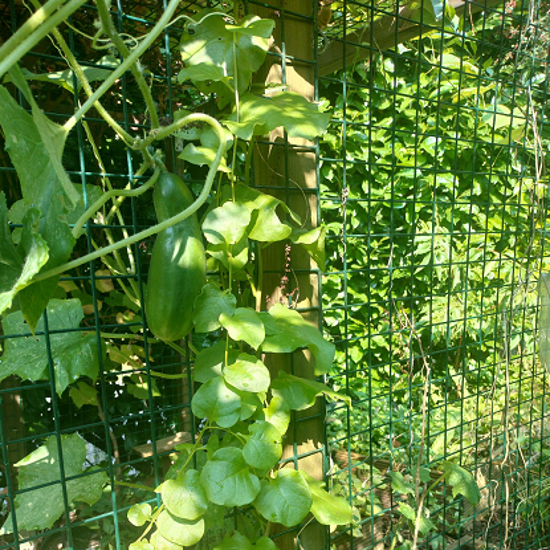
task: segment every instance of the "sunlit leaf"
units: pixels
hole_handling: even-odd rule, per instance
[[[57,436],[50,436],[45,443],[15,465],[19,469],[18,478],[18,490],[31,489],[15,496],[15,518],[19,530],[35,530],[50,529],[56,520],[61,517],[66,510],[61,482],[60,460]],[[95,504],[101,498],[103,486],[109,481],[105,472],[99,472],[84,476],[84,466],[86,459],[86,442],[77,434],[60,435],[65,479],[80,476],[63,482],[69,504],[74,508],[79,503]],[[12,510],[0,531],[0,535],[12,533]],[[50,482],[57,482],[41,488],[33,489]]]

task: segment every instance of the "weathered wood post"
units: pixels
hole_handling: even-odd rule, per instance
[[[284,201],[304,220],[306,229],[318,226],[316,154],[313,143],[304,139],[286,138],[280,127],[272,132],[266,140],[257,139],[254,155],[255,185]],[[257,77],[268,84],[283,83],[288,91],[295,91],[311,101],[315,100],[314,33],[314,3],[310,0],[295,0],[291,3],[279,0],[276,9],[250,6],[258,16],[275,19],[274,42],[271,46],[264,72]],[[261,308],[265,309],[282,299],[288,304],[287,294],[295,287],[298,292],[292,296],[292,306],[300,310],[304,317],[315,326],[319,326],[320,316],[319,291],[319,272],[315,263],[297,246],[286,250],[284,242],[270,245],[262,253],[263,274]],[[317,479],[323,478],[324,406],[318,402],[315,407],[294,415],[282,459],[294,459],[298,466]],[[311,354],[307,351],[296,351],[292,356],[272,355],[265,359],[274,377],[280,369],[307,378],[314,378],[314,366]],[[326,528],[312,521],[299,534],[301,547],[307,550],[321,550],[326,548]],[[276,539],[278,547],[285,550],[297,548],[297,529]],[[286,289],[281,290],[281,282],[289,257],[291,270]],[[287,530],[283,526],[277,526],[276,531],[281,532]],[[284,8],[292,9],[291,14]]]

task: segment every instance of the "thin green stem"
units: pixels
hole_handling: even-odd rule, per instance
[[[59,45],[69,65],[74,71],[84,90],[88,97],[92,95],[93,91],[83,69],[76,59],[73,53],[64,38],[58,30],[54,29],[52,33],[55,39]],[[100,103],[99,101],[95,101],[94,107],[102,117],[125,142],[129,147],[134,142],[134,138],[127,132],[122,127]],[[37,0],[30,0],[35,7],[41,6]]]
[[[175,343],[170,341],[168,341],[164,342],[171,347],[176,351],[182,355],[185,356],[187,355],[185,350],[180,346]]]
[[[45,5],[40,5],[36,12],[32,14],[26,22],[4,43],[0,49],[0,58],[6,57],[42,24],[53,13],[66,1],[64,0],[49,0]]]
[[[238,139],[235,135],[233,146],[233,152],[231,168],[231,181],[232,199],[235,203],[235,191],[236,177],[235,172],[237,153]]]
[[[86,120],[82,120],[81,123],[84,129],[99,167],[102,172],[104,184],[112,191],[113,187],[109,179],[106,175],[105,165],[88,124]],[[135,274],[136,268],[134,257],[131,247],[127,247],[126,251],[129,263],[129,269],[118,251],[114,251],[113,256],[118,267],[118,273],[125,275],[129,273]],[[138,286],[133,278],[128,279],[133,292],[132,294],[122,280],[123,279],[117,278],[117,282],[130,300],[137,305],[140,305],[140,300],[137,298],[140,294]],[[124,220],[119,210],[116,213],[120,226],[122,226],[122,232],[123,238],[128,238],[129,234],[124,225]],[[113,273],[117,273],[117,271],[106,257],[102,257],[102,261]],[[106,228],[105,233],[107,239],[110,245],[115,242],[111,230]],[[101,248],[98,245],[96,249]],[[93,243],[95,248],[95,241]]]
[[[35,14],[36,18],[31,17],[21,29],[22,33],[18,36],[18,32],[0,48],[0,78],[41,40],[86,2],[86,0],[71,0],[59,10],[55,11],[63,2],[58,0],[51,0]]]
[[[115,27],[109,11],[109,7],[105,0],[96,0],[99,15],[103,30],[113,43],[122,56],[125,61],[130,57],[130,51],[118,33]],[[149,87],[139,66],[139,60],[132,63],[129,67],[137,83],[147,107],[151,121],[152,128],[158,128],[160,124],[154,101]]]
[[[119,210],[120,212],[120,207],[126,198],[125,196],[121,195],[114,201],[112,206],[109,212],[105,218],[105,224],[109,225],[115,214],[120,221],[120,217]],[[152,164],[146,162],[134,173],[134,178],[142,176]],[[125,188],[128,189],[129,185]],[[134,267],[134,272],[135,270],[135,264]]]
[[[166,504],[162,503],[152,516],[149,524],[145,530],[136,541],[136,543],[140,541],[150,532],[154,525],[155,525],[156,521],[163,510]]]
[[[145,485],[127,482],[115,480],[115,485],[127,487],[135,489],[147,491],[155,493],[157,491],[151,487]]]
[[[199,196],[192,205],[180,213],[152,227],[142,231],[130,237],[117,242],[72,261],[42,273],[35,277],[34,281],[43,280],[84,264],[120,249],[140,241],[183,221],[196,212],[204,203],[207,199],[211,190],[212,184],[220,164],[223,155],[225,151],[225,141],[223,138],[223,130],[219,122],[207,115],[196,113],[185,117],[179,121],[180,127],[187,123],[199,120],[209,124],[213,127],[219,138],[220,142],[216,156],[208,172],[206,180],[202,190]]]
[[[112,190],[105,193],[94,202],[81,216],[74,225],[72,232],[74,239],[78,238],[80,232],[87,221],[112,197],[133,197],[141,195],[156,183],[160,175],[160,168],[157,168],[151,178],[141,186],[135,189],[121,190]]]
[[[111,74],[83,105],[78,110],[65,124],[65,129],[71,129],[88,111],[103,94],[113,85],[116,80],[122,76],[127,69],[141,57],[145,53],[158,37],[162,33],[180,4],[180,0],[170,0],[169,4],[157,23],[150,31],[147,36]],[[86,0],[77,0],[82,3]]]
[[[256,255],[257,259],[257,270],[258,268],[257,281],[258,282],[255,297],[255,307],[256,311],[262,311],[262,293],[263,269],[263,264],[262,249],[258,246]]]
[[[183,465],[178,472],[178,477],[183,472],[184,472],[186,468],[190,462],[198,448],[198,447],[202,445],[202,439],[205,433],[209,429],[211,429],[210,425],[210,421],[207,421],[204,427],[198,435],[197,435],[195,443],[192,448],[187,459]]]

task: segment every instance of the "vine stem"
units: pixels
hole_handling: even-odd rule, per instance
[[[63,53],[69,65],[75,73],[83,88],[88,97],[93,96],[93,91],[91,87],[84,71],[72,52],[61,33],[55,28],[52,33]],[[98,112],[114,131],[119,134],[126,144],[130,146],[134,142],[134,138],[125,130],[97,100],[94,104],[94,106]],[[41,6],[37,0],[31,0],[35,7]]]
[[[116,480],[115,481],[115,485],[120,486],[127,487],[135,489],[147,491],[155,493],[155,489],[152,488],[148,486],[141,484],[134,483]]]
[[[200,113],[194,113],[181,119],[169,127],[163,129],[156,134],[158,139],[165,137],[173,131],[166,133],[166,131],[176,125],[181,126],[195,122],[205,122],[212,126],[219,138],[220,144],[213,162],[210,167],[203,189],[195,201],[188,208],[176,215],[156,225],[127,238],[102,248],[77,259],[42,273],[34,278],[34,282],[58,275],[63,272],[81,265],[147,238],[183,221],[196,212],[204,203],[208,197],[216,174],[225,150],[225,141],[222,128],[218,121],[208,115]]]
[[[103,94],[113,85],[115,81],[125,73],[127,69],[131,67],[149,48],[151,45],[169,24],[171,18],[180,4],[180,0],[171,0],[163,14],[155,25],[144,39],[98,88],[68,121],[64,125],[67,130],[70,130],[88,111]],[[86,0],[77,0],[82,4]]]
[[[0,49],[0,78],[43,38],[66,19],[82,5],[87,1],[85,0],[71,0],[64,6],[58,10],[57,9],[65,0],[51,0],[33,14],[20,30],[13,35]]]
[[[105,0],[96,0],[99,15],[103,30],[111,40],[122,56],[126,61],[130,56],[130,51],[116,30],[112,19],[109,12],[109,8]],[[147,107],[153,129],[160,126],[159,121],[151,91],[139,67],[139,60],[130,65],[130,69],[137,83]]]
[[[138,188],[134,189],[122,190],[114,189],[103,194],[84,212],[74,225],[72,232],[75,239],[77,238],[85,223],[111,198],[120,196],[129,197],[139,196],[156,183],[160,175],[160,168],[157,168],[152,176],[148,181]]]

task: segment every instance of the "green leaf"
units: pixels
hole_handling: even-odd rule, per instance
[[[144,525],[149,519],[151,517],[152,511],[150,504],[146,503],[141,503],[139,504],[134,504],[128,511],[127,516],[128,520],[132,525],[140,527]]]
[[[316,480],[311,476],[305,472],[302,473],[307,482],[312,495],[312,502],[311,511],[318,522],[324,525],[345,525],[352,522],[353,512],[352,508],[347,500],[341,497],[335,496],[327,492],[324,488],[324,482]]]
[[[265,336],[265,330],[264,325],[259,315],[251,309],[247,308],[238,308],[232,316],[222,313],[219,318],[220,323],[228,332],[230,337],[236,341],[244,341],[257,350],[264,340]]]
[[[275,478],[262,481],[261,490],[254,502],[254,506],[263,517],[272,522],[282,524],[288,527],[296,525],[302,521],[310,510],[312,503],[312,495],[307,483],[300,471],[285,468],[278,471]]]
[[[269,371],[261,361],[255,357],[244,353],[239,355],[236,361],[225,368],[223,374],[225,381],[239,390],[257,393],[267,391],[271,380]]]
[[[415,487],[411,482],[406,481],[402,473],[393,471],[389,471],[388,474],[391,479],[391,487],[393,492],[397,492],[403,494],[408,494],[415,495]]]
[[[203,230],[207,241],[213,244],[236,244],[245,236],[245,232],[250,222],[250,212],[243,204],[234,202],[226,202],[223,206],[215,208],[208,213],[203,223]]]
[[[233,192],[237,201],[245,205],[250,211],[252,217],[250,237],[256,240],[266,242],[273,242],[285,239],[291,234],[292,228],[276,214],[278,208],[282,209],[296,224],[301,224],[301,218],[294,212],[282,201],[272,196],[260,192],[250,187],[239,184],[233,189],[228,186],[223,188],[223,197],[227,200],[231,200]]]
[[[325,248],[326,229],[323,225],[312,230],[294,229],[290,238],[293,243],[301,245],[309,254],[318,265],[319,269],[324,270],[326,261]]]
[[[170,541],[163,537],[160,531],[155,531],[151,537],[150,540],[155,550],[181,550],[183,547]]]
[[[252,74],[259,69],[265,58],[268,47],[268,39],[271,35],[275,22],[270,19],[262,19],[252,15],[245,16],[237,26],[226,23],[223,15],[214,14],[210,15],[211,11],[205,10],[195,16],[196,23],[187,23],[181,41],[181,53],[185,68],[180,73],[178,78],[181,83],[189,79],[196,83],[203,93],[217,93],[220,109],[233,99],[235,87],[242,95],[249,86]]]
[[[277,550],[277,547],[272,540],[264,536],[257,540],[253,545],[247,537],[236,531],[231,537],[229,536],[224,537],[221,545],[215,547],[214,550]]]
[[[257,496],[260,490],[260,483],[256,475],[252,473],[244,458],[243,453],[240,449],[233,447],[227,447],[216,451],[211,459],[204,466],[200,478],[209,500],[217,504],[227,506],[241,506],[251,503]]]
[[[399,512],[410,521],[415,524],[417,517],[417,511],[408,504],[403,502],[400,502],[398,508]],[[431,531],[436,529],[436,527],[432,521],[424,516],[421,515],[419,519],[419,530],[422,535],[425,536]]]
[[[455,497],[459,494],[463,495],[473,506],[477,505],[481,498],[481,494],[478,486],[472,474],[460,466],[449,461],[442,461],[445,482],[452,486],[453,497]]]
[[[157,550],[152,544],[145,540],[142,540],[142,541],[131,543],[129,547],[128,546],[128,550]]]
[[[29,285],[32,279],[48,261],[49,256],[47,243],[37,233],[36,228],[40,213],[37,209],[29,208],[24,218],[24,226],[21,239],[20,246],[15,247],[9,230],[6,200],[4,193],[0,191],[0,313],[11,307],[12,301],[18,292]]]
[[[80,91],[81,85],[80,80],[74,77],[74,72],[70,69],[49,73],[36,74],[22,67],[21,71],[24,77],[28,81],[39,81],[48,82],[59,85],[74,94],[74,83],[76,80],[77,86],[77,91]],[[102,58],[93,66],[82,66],[81,68],[89,82],[103,81],[111,74],[112,70],[100,66],[115,68],[119,63],[116,59],[111,56],[107,55]],[[5,83],[13,80],[8,76],[4,78]]]
[[[62,158],[66,140],[69,132],[66,128],[55,123],[47,117],[38,105],[22,72],[18,65],[13,65],[9,72],[10,78],[23,94],[30,105],[32,110],[32,117],[40,136],[42,143],[50,157],[50,161],[56,172],[63,189],[70,201],[73,208],[81,198],[70,179],[62,164]]]
[[[32,489],[15,496],[15,517],[19,530],[35,530],[50,529],[56,520],[62,516],[65,511],[58,450],[57,436],[52,436],[47,439],[45,444],[38,448],[15,465],[19,468],[18,481],[18,490]],[[83,502],[91,506],[97,502],[102,494],[102,489],[109,479],[103,471],[64,482],[69,503],[72,508]],[[83,466],[86,460],[86,443],[78,434],[60,435],[65,479],[84,473]],[[0,531],[0,535],[12,533],[12,510]],[[59,482],[39,489],[32,488],[50,482]]]
[[[290,421],[290,409],[284,398],[280,396],[274,395],[271,400],[267,408],[264,409],[265,420],[272,424],[282,434],[286,434]]]
[[[200,294],[195,301],[194,314],[194,323],[196,331],[200,333],[211,332],[220,328],[219,317],[222,312],[230,316],[235,312],[236,306],[236,297],[228,291],[220,290],[218,286],[213,284],[207,284],[202,289]]]
[[[209,166],[212,165],[215,159],[218,147],[197,146],[189,142],[178,156],[178,158],[194,165],[201,166],[205,165]],[[225,158],[222,157],[218,170],[219,172],[230,173],[230,170],[227,165]]]
[[[283,92],[270,98],[262,97],[249,93],[242,95],[239,105],[238,120],[236,109],[232,114],[229,120],[222,121],[235,135],[244,140],[249,140],[254,135],[265,135],[279,126],[284,127],[290,137],[298,137],[306,139],[312,139],[324,133],[330,119],[330,114],[320,112],[317,105],[310,102],[300,94],[293,92]]]
[[[269,353],[290,353],[301,347],[309,347],[315,359],[315,375],[324,374],[328,371],[334,359],[335,349],[334,345],[326,341],[318,329],[303,319],[298,312],[287,308],[281,304],[275,304],[267,313],[262,315],[264,322],[268,314],[274,322],[270,323],[265,340],[262,346],[262,351]]]
[[[43,268],[48,269],[61,265],[67,261],[74,245],[74,240],[68,224],[61,218],[72,207],[79,197],[77,192],[67,194],[67,182],[60,179],[58,164],[44,141],[35,119],[30,115],[15,101],[4,87],[0,86],[0,123],[4,132],[7,150],[20,180],[22,194],[26,205],[31,205],[40,211],[40,217],[36,231],[47,245],[49,257]],[[59,277],[52,278],[32,284],[21,290],[19,294],[21,309],[33,332],[39,319],[56,288]],[[56,146],[59,140],[52,131],[51,141],[50,146]]]
[[[263,536],[259,539],[258,539],[254,545],[255,550],[277,550],[277,547],[274,541],[264,536]]]
[[[248,427],[250,435],[243,449],[243,455],[247,463],[256,468],[268,470],[274,467],[280,459],[282,454],[282,446],[281,442],[282,436],[274,426],[268,422],[264,421],[258,421]]]
[[[261,408],[266,396],[266,392],[252,393],[245,391],[241,391],[237,390],[241,398],[241,409],[240,420],[243,421],[248,419],[254,415],[259,408]]]
[[[280,207],[288,211],[288,207],[283,207],[284,203],[274,197],[264,194],[260,194],[253,203],[257,212],[255,218],[254,224],[249,234],[249,238],[262,242],[275,242],[287,239],[292,234],[292,227],[281,220],[277,213],[277,208]]]
[[[143,400],[149,399],[150,395],[153,397],[158,397],[162,395],[154,378],[151,379],[150,386],[147,377],[143,377],[136,373],[135,373],[130,376],[130,382],[126,381],[126,389],[130,395],[138,399]]]
[[[79,381],[75,387],[70,388],[69,393],[70,396],[76,406],[79,410],[83,405],[88,405],[97,406],[97,390],[85,382]]]
[[[222,370],[225,360],[225,341],[220,340],[213,346],[204,349],[197,355],[193,372],[193,378],[195,381],[205,383],[212,379],[222,375]],[[228,363],[234,362],[239,354],[237,350],[229,350],[228,359]]]
[[[232,536],[225,536],[221,544],[215,547],[214,550],[253,550],[255,548],[247,537],[236,531]]]
[[[399,510],[401,514],[411,521],[414,522],[416,518],[416,511],[409,505],[405,503],[401,502],[400,504],[399,502]]]
[[[188,469],[182,477],[165,481],[161,486],[161,490],[163,501],[168,511],[175,516],[188,520],[196,520],[206,512],[208,505],[204,491],[200,482],[200,475],[198,471],[193,469]]]
[[[161,535],[168,541],[178,545],[186,547],[194,545],[202,539],[205,529],[205,523],[203,518],[195,521],[190,521],[174,516],[167,510],[163,510],[160,514],[156,522],[157,527]]]
[[[228,387],[225,383],[222,377],[217,377],[210,380],[199,388],[192,399],[191,405],[193,413],[200,418],[207,418],[224,428],[228,428],[239,422],[241,411],[241,400],[240,396]]]
[[[61,395],[68,385],[75,381],[81,376],[86,376],[94,380],[98,376],[99,360],[96,334],[83,335],[80,331],[70,331],[78,328],[84,316],[79,299],[63,300],[52,299],[47,308],[49,332],[65,331],[61,333],[49,334],[50,351],[55,371],[55,385],[57,393]],[[2,369],[0,373],[0,381],[11,375],[16,375],[23,379],[32,381],[49,379],[48,359],[49,355],[45,336],[21,338],[8,338],[5,344],[5,350],[2,360]],[[22,315],[19,311],[8,315],[3,319],[2,324],[5,336],[20,335],[30,331],[28,326],[24,321]],[[44,331],[44,322],[42,318],[36,326],[38,331]]]
[[[351,397],[335,392],[322,383],[312,380],[305,379],[288,374],[281,371],[271,384],[273,395],[283,399],[291,410],[304,410],[314,405],[317,396],[322,395],[335,401],[339,400],[344,401],[347,405],[351,407]]]
[[[233,245],[225,243],[213,245],[214,244],[209,244],[206,250],[208,254],[221,262],[227,270],[231,266],[233,272],[240,270],[248,263],[249,255],[249,241],[247,237],[243,237],[240,241]]]

